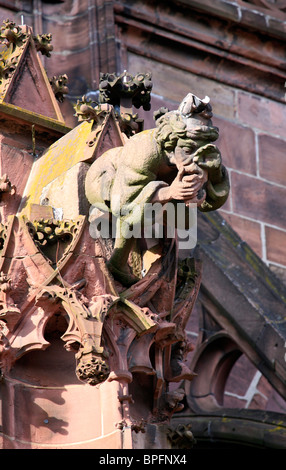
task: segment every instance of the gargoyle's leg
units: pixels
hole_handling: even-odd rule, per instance
[[[125,237],[126,229],[126,223],[118,218],[117,221],[116,232],[116,236],[113,253],[110,259],[107,264],[108,267],[113,276],[125,286],[129,286],[140,280],[132,274],[128,265],[128,258],[131,251],[134,245],[135,241],[134,237],[132,236]]]

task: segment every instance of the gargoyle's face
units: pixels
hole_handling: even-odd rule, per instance
[[[177,169],[183,165],[187,165],[191,163],[192,161],[194,149],[193,149],[189,147],[179,147],[177,146],[170,156],[169,160],[171,164],[176,165]]]

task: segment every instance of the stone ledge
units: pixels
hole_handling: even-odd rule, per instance
[[[200,449],[204,445],[211,446],[210,438],[216,448],[220,444],[227,445],[225,444],[247,445],[251,451],[250,444],[263,448],[272,449],[286,449],[286,430],[285,415],[273,412],[267,412],[259,410],[242,410],[224,409],[220,412],[197,415],[187,413],[173,418],[172,423],[174,427],[178,424],[191,423],[191,430],[197,442],[193,450]]]
[[[61,122],[43,115],[40,115],[31,111],[25,110],[14,105],[4,103],[0,103],[0,115],[4,115],[9,117],[10,119],[13,118],[30,124],[34,124],[42,129],[47,129],[51,131],[55,131],[63,135],[70,131],[70,128]]]
[[[206,12],[241,24],[252,29],[260,30],[273,36],[282,39],[286,38],[286,30],[285,26],[286,14],[281,11],[264,8],[249,4],[240,0],[236,1],[220,0],[205,0],[203,3],[195,0],[180,0],[180,3],[195,8],[200,11]]]

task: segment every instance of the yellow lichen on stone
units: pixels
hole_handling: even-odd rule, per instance
[[[23,202],[20,208],[20,213],[28,215],[30,204],[39,204],[43,188],[79,162],[88,160],[94,154],[95,146],[90,148],[88,153],[86,150],[88,137],[92,129],[93,121],[89,122],[85,121],[55,142],[34,164],[23,196]]]

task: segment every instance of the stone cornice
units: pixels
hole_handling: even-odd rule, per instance
[[[283,39],[286,37],[286,20],[285,5],[283,9],[282,2],[277,2],[274,4],[266,0],[251,0],[248,2],[241,0],[235,0],[231,1],[227,0],[204,0],[203,2],[195,0],[179,0],[177,3],[196,9],[199,11],[204,12],[238,23],[246,27],[251,28],[278,38]]]
[[[170,3],[168,9],[157,3],[154,9],[153,2],[132,1],[126,1],[114,4],[116,24],[122,28],[122,33],[120,37],[122,48],[137,54],[145,56],[192,73],[197,73],[208,78],[215,78],[226,84],[285,103],[285,91],[284,84],[286,79],[285,44],[282,40],[259,28],[259,24],[253,21],[252,30],[239,14],[230,14],[227,9],[223,10],[223,5],[232,5],[238,13],[239,5],[223,0],[216,0],[208,9],[206,14],[207,5],[212,2],[199,2],[188,0]],[[259,14],[266,21],[266,15]]]

